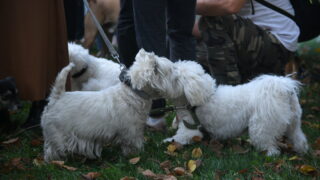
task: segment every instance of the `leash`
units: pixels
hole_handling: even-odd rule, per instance
[[[198,129],[198,127],[200,124],[200,122],[197,116],[196,115],[195,111],[196,107],[194,105],[193,107],[189,105],[184,105],[186,106],[168,106],[168,107],[152,109],[150,112],[150,114],[155,113],[163,113],[167,112],[174,111],[181,109],[187,109],[190,113],[194,121],[194,124],[188,123],[187,121],[183,120],[184,125],[189,129],[194,129],[192,130]]]
[[[125,65],[121,63],[119,59],[119,55],[108,38],[107,37],[105,33],[93,12],[89,6],[87,0],[83,0],[84,4],[88,10],[92,18],[94,23],[98,30],[104,42],[108,48],[109,52],[110,52],[112,57],[118,62],[120,66],[120,70],[125,69],[126,67]]]
[[[98,30],[104,42],[107,46],[109,51],[110,52],[112,57],[119,63],[121,72],[119,77],[121,82],[122,82],[131,87],[130,77],[129,79],[127,76],[126,66],[120,62],[119,57],[119,55],[107,37],[105,33],[97,19],[88,4],[87,0],[83,0],[84,4],[88,10],[92,18],[94,23]],[[198,119],[195,113],[195,108],[197,107],[192,107],[188,105],[186,106],[176,107],[172,106],[163,108],[152,109],[150,113],[160,112],[164,112],[173,111],[179,109],[187,109],[191,114],[195,122],[193,125],[185,121],[183,121],[183,122],[187,128],[192,129],[197,129],[199,124],[200,124]],[[148,94],[142,91],[135,90],[133,89],[140,97],[145,98],[149,98]]]

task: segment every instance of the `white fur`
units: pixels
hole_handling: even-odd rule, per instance
[[[300,153],[305,153],[308,149],[307,139],[301,129],[301,118],[302,110],[298,101],[299,82],[288,77],[284,77],[269,75],[263,75],[254,79],[250,82],[242,85],[234,86],[223,85],[216,87],[211,85],[211,90],[213,94],[210,98],[210,100],[196,108],[196,114],[202,126],[208,131],[212,138],[217,139],[226,139],[239,136],[248,128],[251,143],[257,148],[261,150],[266,150],[268,156],[280,154],[277,144],[277,139],[284,135],[287,136],[293,145],[293,149]],[[165,141],[174,140],[176,141],[191,142],[181,138],[182,134],[186,134],[185,129],[180,130],[182,122],[179,122],[179,128],[176,135]],[[193,138],[190,135],[185,135],[185,137]]]
[[[74,91],[95,91],[105,89],[114,85],[120,82],[118,77],[120,73],[120,65],[110,60],[103,58],[98,58],[89,54],[89,51],[80,45],[73,43],[68,43],[69,61],[75,64],[75,67],[71,70],[70,74],[73,75],[76,73],[80,72],[83,68],[87,67],[87,71],[79,77],[75,78],[71,78],[71,89]]]
[[[57,77],[55,84],[49,97],[49,102],[43,113],[41,120],[41,124],[45,141],[44,146],[44,156],[46,161],[57,160],[65,157],[69,154],[80,154],[90,158],[100,157],[103,144],[111,142],[121,145],[123,153],[126,154],[139,150],[143,147],[143,137],[144,127],[151,105],[151,99],[162,97],[175,98],[179,95],[186,91],[190,94],[195,94],[192,89],[187,90],[186,88],[190,83],[196,86],[203,86],[204,84],[191,82],[187,83],[180,79],[180,75],[172,62],[164,58],[157,57],[152,53],[148,53],[141,49],[136,57],[136,60],[128,72],[129,77],[133,88],[146,93],[150,98],[145,99],[139,96],[129,87],[121,83],[100,91],[81,91],[65,92],[65,84],[68,73],[73,69],[75,65],[71,63],[61,71]],[[198,103],[206,97],[199,100],[191,100]],[[194,82],[195,77],[189,80]],[[196,87],[195,90],[200,91]],[[180,94],[175,93],[180,91]]]

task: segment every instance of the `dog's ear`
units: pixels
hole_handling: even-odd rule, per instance
[[[202,105],[207,102],[207,101],[214,92],[215,88],[215,80],[209,75],[204,73],[204,71],[200,65],[194,62],[190,63],[181,63],[184,67],[180,73],[179,78],[179,82],[183,88],[183,90],[184,94],[191,106],[197,106]]]
[[[138,53],[135,58],[135,62],[133,64],[130,68],[128,73],[130,77],[133,88],[139,89],[143,88],[146,84],[147,82],[151,82],[151,79],[155,72],[156,60],[154,53],[151,53],[147,52],[143,49],[141,49]]]

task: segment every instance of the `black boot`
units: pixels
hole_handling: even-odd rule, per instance
[[[32,102],[32,105],[30,109],[28,117],[26,121],[21,127],[23,128],[27,128],[35,125],[40,124],[41,116],[45,106],[47,105],[48,101],[46,100],[39,100],[41,101],[36,101]]]

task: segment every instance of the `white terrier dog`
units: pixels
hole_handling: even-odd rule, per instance
[[[307,139],[301,129],[301,118],[302,110],[298,100],[298,96],[300,83],[288,77],[284,77],[268,75],[262,75],[245,84],[236,86],[222,85],[217,87],[208,83],[211,88],[212,95],[208,101],[197,107],[195,112],[201,124],[213,139],[226,139],[239,136],[248,128],[251,143],[260,150],[266,150],[268,156],[280,154],[277,144],[277,139],[284,135],[288,137],[289,141],[293,144],[293,149],[300,153],[305,153],[308,149]],[[194,135],[201,136],[200,130],[191,130],[185,127],[184,123],[180,121],[178,130],[176,135],[171,138],[165,139],[165,141],[176,141],[184,144],[188,144]],[[182,66],[190,71],[195,70],[195,65],[183,64],[176,64],[177,67]],[[215,82],[212,79],[208,81]]]
[[[175,72],[173,63],[165,58],[160,58],[151,53],[140,50],[133,65],[127,72],[127,76],[130,81],[131,86],[121,83],[106,89],[99,91],[83,91],[65,92],[65,83],[68,74],[72,69],[75,64],[71,63],[61,71],[57,77],[55,84],[49,97],[49,102],[43,113],[41,120],[41,125],[43,129],[44,141],[44,157],[47,162],[53,160],[64,158],[69,154],[80,154],[90,158],[96,158],[101,156],[102,147],[104,143],[112,142],[120,145],[124,154],[126,154],[140,150],[143,146],[144,139],[143,135],[145,122],[151,107],[151,99],[161,97],[176,98],[176,92],[184,93],[190,102],[196,105],[201,104],[209,98],[204,95],[198,98],[197,94],[201,94],[206,85],[205,79],[198,81],[182,79]],[[186,87],[190,85],[194,86],[197,88]]]
[[[110,60],[103,58],[98,58],[89,54],[89,51],[80,45],[73,43],[68,43],[69,59],[70,62],[74,63],[75,67],[73,67],[70,73],[71,75],[71,90],[76,91],[96,91],[104,89],[120,83],[118,76],[119,76],[120,72],[120,65]]]

